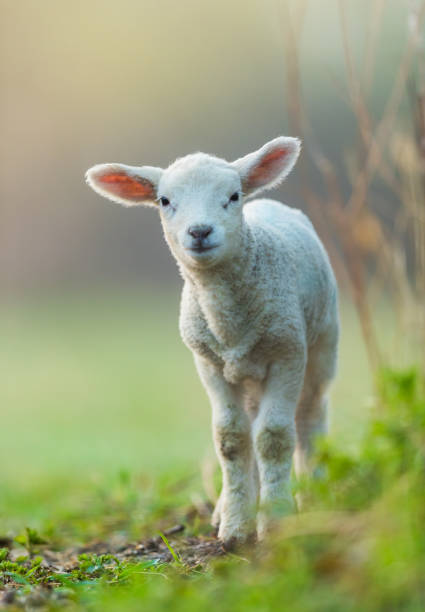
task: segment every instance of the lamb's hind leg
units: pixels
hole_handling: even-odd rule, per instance
[[[320,337],[313,347],[309,351],[303,389],[296,411],[296,427],[297,439],[294,460],[295,472],[298,477],[313,474],[319,475],[321,468],[313,466],[312,459],[314,451],[315,439],[326,434],[328,427],[328,399],[327,392],[331,381],[335,374],[337,353],[337,330],[334,329]],[[296,500],[302,503],[302,499],[298,498]]]

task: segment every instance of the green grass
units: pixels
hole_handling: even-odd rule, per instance
[[[175,466],[196,470],[204,456],[212,453],[209,406],[193,365],[191,354],[181,342],[178,332],[178,295],[152,296],[141,294],[101,294],[64,297],[36,302],[4,306],[0,312],[0,335],[1,339],[0,368],[1,375],[0,398],[3,436],[0,450],[1,480],[24,481],[55,475],[88,479],[99,472],[112,474],[122,469],[158,475]],[[366,405],[371,391],[370,377],[360,335],[352,309],[345,305],[342,310],[342,340],[339,376],[332,393],[332,435],[344,444],[355,444],[367,417]]]
[[[206,396],[196,374],[191,354],[181,342],[178,332],[178,294],[144,294],[137,293],[105,293],[62,296],[11,304],[2,307],[0,321],[2,348],[0,355],[0,396],[2,435],[0,447],[0,519],[4,531],[10,525],[23,527],[29,516],[35,521],[46,514],[46,506],[39,503],[40,498],[49,500],[50,510],[67,499],[67,493],[82,486],[90,490],[124,472],[144,480],[144,488],[151,489],[158,478],[188,476],[193,482],[194,489],[202,494],[200,475],[202,462],[215,458],[211,440],[210,410]],[[368,417],[371,389],[371,379],[354,311],[345,303],[342,309],[342,336],[339,375],[332,391],[331,437],[343,447],[355,448]]]
[[[2,476],[18,478],[24,466],[26,479],[28,467],[36,476],[45,472],[79,475],[129,468],[157,473],[175,462],[187,463],[202,452],[208,439],[208,407],[193,369],[190,353],[179,342],[177,327],[177,300],[172,295],[156,302],[144,295],[121,299],[107,294],[89,299],[65,299],[11,308],[2,313],[1,333],[2,343],[1,363],[2,381],[0,395],[4,428],[12,434],[3,440],[0,457],[3,467],[12,454],[16,458]]]
[[[328,470],[324,479],[308,486],[311,514],[286,518],[268,546],[199,565],[190,560],[190,537],[211,545],[209,521],[201,474],[203,460],[213,457],[208,403],[196,375],[191,356],[177,336],[178,295],[105,294],[56,298],[3,306],[0,326],[1,351],[0,537],[14,539],[13,554],[0,550],[0,575],[5,583],[14,582],[21,597],[39,597],[39,585],[50,584],[56,598],[49,603],[53,610],[61,606],[61,597],[74,599],[76,609],[109,610],[203,610],[210,606],[232,611],[285,609],[298,610],[421,610],[425,601],[422,577],[425,549],[423,519],[425,403],[421,384],[412,373],[383,375],[379,400],[373,399],[371,377],[353,309],[342,303],[342,336],[339,375],[332,392],[331,433],[318,451]],[[117,552],[116,542],[136,543],[154,537],[157,541],[149,555],[130,557]],[[73,566],[61,573],[46,566],[47,553],[68,556],[73,549]],[[171,526],[182,523],[186,528],[183,536],[166,536]]]
[[[67,499],[67,492],[82,487],[93,489],[125,472],[144,480],[143,489],[151,489],[158,478],[188,476],[201,494],[200,471],[202,462],[214,457],[211,439],[210,410],[206,396],[197,376],[190,353],[181,341],[178,332],[178,295],[114,294],[101,293],[36,300],[3,306],[0,319],[0,335],[2,339],[0,401],[3,433],[0,448],[0,518],[4,530],[10,524],[23,526],[29,516],[34,520],[46,514],[45,504],[40,507],[40,498],[49,500],[50,510]],[[340,446],[355,448],[367,420],[371,380],[354,312],[347,304],[342,307],[342,337],[339,375],[332,392],[331,436]]]
[[[179,487],[163,484],[151,498],[141,496],[140,487],[123,473],[118,481],[106,486],[98,501],[93,493],[84,515],[87,524],[98,524],[97,533],[113,552],[94,552],[99,540],[91,543],[92,552],[75,549],[76,539],[88,536],[78,515],[55,513],[51,529],[41,534],[30,528],[16,537],[13,550],[0,549],[0,581],[9,593],[13,584],[17,609],[44,605],[44,609],[57,610],[66,604],[76,610],[180,610],[199,611],[207,609],[242,612],[247,610],[348,611],[422,610],[425,602],[423,567],[425,559],[424,511],[425,463],[425,385],[413,370],[402,373],[385,372],[381,375],[379,401],[380,418],[375,417],[362,437],[355,455],[343,451],[328,441],[321,444],[317,454],[327,469],[321,481],[298,484],[309,497],[309,512],[284,518],[266,543],[239,555],[228,555],[200,565],[187,559],[187,542],[174,538],[172,542],[160,531],[151,553],[147,544],[141,557],[123,556],[121,547],[114,552],[113,536],[120,530],[128,531],[135,514],[143,525],[148,518],[158,526],[165,517],[174,519],[180,508]],[[186,515],[184,520],[188,529],[199,535],[203,525]],[[66,545],[66,538],[75,544],[71,551],[60,552]],[[197,542],[214,542],[198,537]]]

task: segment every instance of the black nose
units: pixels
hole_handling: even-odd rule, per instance
[[[188,228],[188,232],[193,238],[201,240],[205,239],[211,233],[213,229],[212,226],[200,225],[196,225],[198,226],[192,226]]]

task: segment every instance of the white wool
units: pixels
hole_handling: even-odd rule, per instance
[[[233,163],[200,152],[180,158],[165,170],[150,167],[134,168],[118,164],[96,166],[86,174],[89,184],[102,195],[127,204],[158,204],[165,237],[184,278],[180,317],[180,331],[184,342],[193,352],[197,369],[211,402],[213,413],[213,436],[223,475],[223,488],[213,518],[220,539],[228,546],[247,541],[256,531],[261,538],[269,528],[272,516],[289,511],[292,505],[289,482],[292,459],[295,450],[295,467],[298,474],[310,471],[314,436],[326,432],[327,389],[336,369],[338,333],[337,286],[327,255],[310,221],[302,212],[270,199],[258,199],[245,203],[247,197],[279,183],[292,169],[300,150],[298,139],[280,137]]]

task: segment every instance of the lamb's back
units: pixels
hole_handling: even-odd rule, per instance
[[[301,210],[290,207],[276,200],[263,198],[253,200],[247,203],[244,208],[244,215],[250,226],[265,225],[269,225],[274,228],[278,229],[287,230],[289,226],[301,224],[303,226],[314,232],[313,226],[309,219]]]

